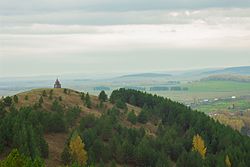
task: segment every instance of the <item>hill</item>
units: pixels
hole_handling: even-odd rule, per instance
[[[226,166],[225,159],[230,162],[233,166],[247,166],[250,162],[250,139],[234,130],[215,121],[203,113],[193,111],[189,108],[181,104],[159,96],[149,94],[134,90],[125,89],[121,89],[113,91],[108,102],[105,93],[103,97],[90,96],[86,93],[76,91],[68,89],[37,89],[27,92],[21,93],[15,96],[2,99],[0,105],[0,150],[3,158],[14,148],[18,148],[18,151],[29,158],[19,157],[24,160],[17,162],[29,161],[29,164],[36,163],[42,164],[38,157],[44,158],[47,166],[71,165],[75,162],[82,164],[86,163],[93,166],[161,166],[193,167],[208,166]],[[18,155],[14,149],[7,158],[0,162],[0,166],[16,160],[11,157]],[[87,152],[87,161],[84,153]]]
[[[39,111],[46,112],[56,112],[52,109],[55,101],[58,101],[63,110],[67,112],[67,111],[76,106],[80,108],[81,111],[78,116],[77,121],[75,125],[79,124],[80,119],[85,116],[90,114],[96,117],[100,117],[102,115],[103,109],[99,107],[100,101],[97,96],[90,95],[91,103],[91,108],[88,108],[84,103],[81,97],[82,93],[74,90],[68,89],[55,89],[41,88],[39,89],[34,89],[30,91],[20,93],[16,95],[14,95],[18,97],[18,103],[14,103],[12,99],[13,106],[18,110],[23,108],[28,107],[38,108]],[[45,132],[44,137],[49,147],[49,153],[50,157],[45,159],[46,163],[46,166],[51,167],[62,165],[61,154],[62,154],[64,145],[67,139],[67,137],[70,133],[70,131],[62,131],[58,132]],[[134,111],[138,115],[141,110],[140,108],[127,104],[127,111]],[[156,130],[153,125],[148,124],[144,126],[149,134],[154,134]],[[131,124],[125,119],[122,123],[127,126],[130,126],[136,128],[140,128],[142,125],[135,126]],[[105,110],[111,109],[114,105],[108,102],[104,102]],[[0,155],[0,159],[4,158],[8,152],[4,152]],[[11,112],[12,108],[11,107],[5,107],[6,112]],[[38,106],[39,100],[42,96],[43,101],[41,105],[42,106]],[[50,94],[53,94],[51,99]],[[0,102],[4,101],[1,98]],[[14,99],[14,96],[10,98]],[[0,112],[1,110],[1,104],[0,106]]]
[[[227,74],[219,74],[217,75],[212,75],[202,79],[200,80],[205,81],[229,81],[244,82],[250,82],[250,76],[239,75]]]
[[[242,66],[240,67],[235,67],[225,68],[217,70],[214,70],[201,73],[203,74],[209,75],[220,74],[230,74],[245,75],[250,75],[250,66]]]
[[[169,77],[173,76],[169,74],[157,73],[141,73],[139,74],[124,75],[119,77],[120,78],[141,78],[139,77],[144,78],[150,78],[165,77]]]
[[[83,110],[86,112],[90,112],[90,110],[86,107],[81,99],[81,93],[77,91],[69,89],[65,89],[66,91],[65,93],[64,89],[51,89],[45,88],[43,89],[33,89],[33,90],[17,94],[19,101],[15,106],[18,108],[32,106],[39,102],[40,97],[43,97],[43,100],[42,109],[46,111],[51,111],[51,108],[54,100],[58,100],[62,104],[63,109],[67,109],[71,107],[78,106]],[[98,98],[95,96],[91,96],[91,99],[93,103],[94,106],[98,103]],[[97,115],[101,115],[100,114],[94,107],[93,109],[91,109],[91,113],[93,113]],[[50,92],[52,92],[52,99],[50,99]],[[43,95],[44,90],[46,93],[46,95]]]

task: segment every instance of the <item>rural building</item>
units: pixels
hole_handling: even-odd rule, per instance
[[[54,84],[54,88],[61,88],[61,84],[58,79],[59,78],[57,78]]]

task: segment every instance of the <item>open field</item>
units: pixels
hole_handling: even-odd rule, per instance
[[[189,91],[194,92],[240,92],[248,90],[250,93],[250,83],[243,82],[227,81],[200,81],[198,82],[194,82],[185,84],[185,86],[189,88]]]
[[[250,94],[250,83],[237,82],[231,81],[197,81],[195,82],[180,84],[181,87],[187,87],[189,91],[161,91],[155,92],[151,91],[150,93],[157,94],[162,96],[171,98],[171,99],[179,101],[185,103],[194,103],[198,101],[206,99],[225,98],[229,98],[233,96],[239,97],[242,96],[249,96]]]
[[[250,108],[250,99],[237,99],[233,100],[224,100],[218,101],[211,103],[198,105],[195,109],[197,109],[199,111],[210,113],[209,112],[225,111],[229,111],[233,112],[238,111],[242,111]]]
[[[134,85],[130,85],[132,88],[132,86],[136,87],[145,88],[145,92],[146,91],[152,94],[156,94],[162,96],[167,97],[173,100],[181,102],[187,104],[194,103],[198,101],[206,99],[225,98],[230,98],[233,96],[239,97],[244,96],[250,96],[250,83],[243,82],[227,81],[196,81],[194,82],[185,82],[180,84],[174,85],[169,85],[162,83],[153,83],[155,84],[149,83],[142,83]],[[186,91],[172,91],[168,90],[164,91],[150,91],[150,87],[154,87],[152,86],[163,86],[167,87],[176,86],[185,87],[189,89]],[[105,91],[109,94],[115,89],[122,87],[123,86],[118,84],[115,84],[111,85],[107,85],[110,89],[110,91]],[[94,91],[93,88],[89,87],[86,90],[93,94],[97,94],[101,91]]]

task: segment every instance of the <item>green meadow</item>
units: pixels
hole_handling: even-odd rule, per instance
[[[199,82],[194,82],[185,84],[183,85],[189,88],[189,91],[194,92],[232,92],[245,91],[249,91],[250,93],[250,83],[244,82],[226,81],[197,81]]]

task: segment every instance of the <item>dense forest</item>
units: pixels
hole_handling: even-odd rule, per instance
[[[100,108],[101,116],[97,116],[90,114],[80,117],[81,108],[75,107],[64,109],[59,100],[54,100],[51,108],[51,112],[44,112],[42,108],[38,105],[17,109],[11,104],[19,102],[16,97],[11,98],[7,96],[0,104],[0,151],[12,150],[7,157],[0,162],[0,166],[45,166],[43,159],[48,158],[48,145],[44,139],[43,134],[52,132],[57,133],[64,132],[68,132],[69,135],[64,147],[61,157],[63,164],[76,167],[81,166],[130,166],[153,167],[166,167],[170,166],[185,167],[218,167],[247,167],[250,163],[250,139],[229,127],[223,125],[202,113],[192,110],[184,105],[165,98],[130,89],[120,89],[112,92],[109,99],[103,90],[98,97],[100,104],[94,107],[89,94],[80,93],[84,104],[89,108],[96,107]],[[142,109],[139,113],[128,110],[128,105],[133,105]],[[153,125],[157,128],[155,133],[149,133],[145,127],[148,125]],[[106,110],[105,105],[109,101],[113,104],[112,108]],[[125,121],[134,126],[126,126]],[[5,107],[9,108],[8,113]]]

